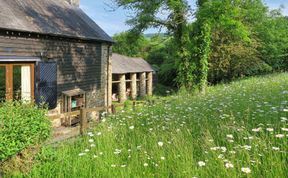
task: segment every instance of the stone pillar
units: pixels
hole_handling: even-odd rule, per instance
[[[137,74],[136,73],[132,73],[130,74],[131,78],[130,76],[131,80],[131,98],[134,100],[138,99],[137,98]]]
[[[153,72],[148,72],[147,75],[148,80],[147,83],[147,94],[148,96],[152,96],[153,94]]]
[[[126,79],[125,74],[119,74],[119,81],[120,79],[119,87],[118,92],[119,90],[119,102],[121,103],[125,102],[127,98],[126,95]]]
[[[146,96],[146,73],[144,72],[142,73],[140,73],[140,96],[142,97]]]

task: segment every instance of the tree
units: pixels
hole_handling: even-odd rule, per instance
[[[116,42],[115,43],[113,46],[113,51],[120,54],[133,57],[141,57],[146,58],[148,54],[147,55],[147,50],[149,41],[142,35],[139,35],[138,38],[134,38],[134,35],[128,32],[122,32],[122,33],[114,35],[112,39]]]
[[[209,68],[208,82],[217,83],[223,80],[227,81],[244,76],[257,74],[271,71],[271,67],[262,60],[261,60],[258,48],[260,44],[257,35],[257,26],[261,25],[266,19],[267,9],[263,4],[261,0],[235,0],[215,0],[211,1],[207,0],[202,0],[199,4],[200,4],[196,13],[196,20],[192,25],[192,30],[190,30],[191,42],[191,47],[194,57],[199,61],[203,61],[202,67]],[[208,34],[206,29],[207,35],[203,36],[205,24],[210,24],[210,34]],[[199,51],[206,46],[208,54],[204,55]],[[208,35],[210,35],[210,52],[208,49]],[[205,75],[202,75],[202,82],[205,81]],[[199,76],[197,72],[195,76]],[[205,56],[209,55],[208,58]]]
[[[189,90],[193,84],[193,78],[190,77],[191,66],[189,52],[186,47],[189,40],[186,34],[187,20],[190,14],[191,15],[189,6],[187,0],[141,0],[115,0],[116,4],[135,13],[134,17],[133,17],[126,22],[132,26],[131,32],[135,34],[139,34],[145,30],[151,27],[156,28],[166,28],[170,34],[174,37],[175,49],[177,53],[177,62],[178,80],[181,86],[185,86]],[[159,15],[160,12],[163,15]]]
[[[270,12],[268,17],[267,18],[261,25],[257,27],[257,36],[260,40],[259,50],[261,55],[261,59],[271,66],[274,70],[279,71],[284,70],[288,70],[288,35],[288,18],[283,16],[280,9],[276,10],[274,10]]]

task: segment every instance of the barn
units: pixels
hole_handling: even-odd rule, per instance
[[[0,14],[0,100],[21,100],[27,102],[34,101],[39,104],[44,103],[48,104],[49,108],[49,115],[54,115],[77,110],[82,107],[86,107],[91,108],[109,105],[108,77],[111,49],[113,42],[111,38],[91,19],[79,8],[79,0],[0,0],[1,11]]]
[[[113,53],[112,56],[112,86],[112,101],[124,102],[128,99],[134,100],[138,98],[136,97],[140,97],[151,96],[153,93],[153,74],[155,74],[155,70],[152,67],[147,61],[142,58],[124,56],[119,54]]]

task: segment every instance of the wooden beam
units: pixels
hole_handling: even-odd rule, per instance
[[[88,125],[87,114],[86,109],[82,108],[80,111],[80,133],[83,135],[86,131],[88,127]]]

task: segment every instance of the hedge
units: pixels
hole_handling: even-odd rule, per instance
[[[48,138],[49,138],[51,131],[51,124],[48,119],[46,109],[39,109],[36,105],[32,104],[24,104],[20,102],[7,102],[0,104],[0,161],[5,160],[14,155],[15,155],[24,149],[32,145],[40,144]]]

